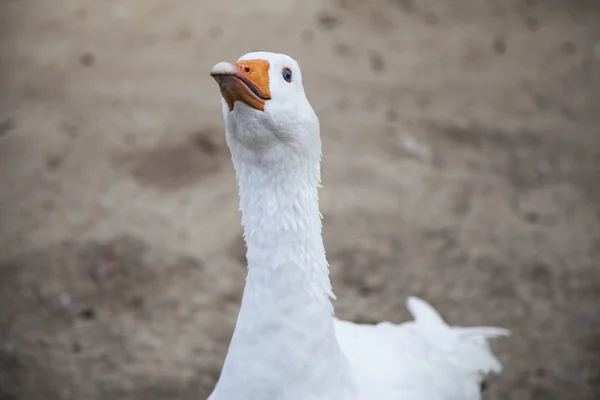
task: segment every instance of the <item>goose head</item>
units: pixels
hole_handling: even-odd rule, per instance
[[[222,108],[228,145],[234,159],[241,157],[256,163],[280,162],[286,159],[308,156],[320,158],[319,121],[305,94],[301,71],[297,61],[288,55],[265,52],[251,52],[242,56],[235,63],[223,62],[218,63],[212,68],[211,75],[218,84],[222,97]]]

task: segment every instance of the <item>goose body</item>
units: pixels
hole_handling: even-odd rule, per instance
[[[409,298],[407,304],[414,320],[398,325],[387,323],[360,325],[335,318],[331,300],[335,298],[331,286],[321,231],[321,217],[318,206],[321,148],[319,121],[305,95],[300,68],[295,60],[284,54],[255,52],[244,55],[235,63],[220,63],[214,66],[211,74],[220,86],[227,143],[230,149],[238,183],[244,235],[247,246],[248,275],[236,326],[219,380],[208,400],[480,400],[480,386],[486,374],[501,371],[501,366],[489,348],[488,339],[509,334],[505,329],[486,327],[449,327],[429,304],[415,297]]]

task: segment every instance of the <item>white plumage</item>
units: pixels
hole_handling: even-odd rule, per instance
[[[412,296],[408,301],[408,307],[415,321],[397,325],[386,323],[375,325],[359,325],[349,322],[336,320],[336,334],[342,350],[347,357],[362,389],[360,399],[408,399],[412,400],[433,399],[480,399],[480,382],[489,372],[501,372],[501,366],[490,350],[486,339],[506,335],[507,331],[503,329],[483,327],[464,328],[448,326],[427,302]]]
[[[237,63],[218,63],[212,73],[221,88],[226,137],[238,181],[244,236],[247,244],[248,275],[237,323],[219,381],[209,399],[217,400],[480,400],[480,385],[486,374],[500,371],[502,367],[489,348],[488,339],[509,334],[508,330],[488,327],[449,327],[430,305],[413,296],[406,303],[415,321],[399,324],[360,325],[336,319],[333,315],[332,292],[321,232],[321,218],[318,206],[321,148],[319,121],[305,96],[301,72],[296,61],[286,55],[262,52],[245,54]]]

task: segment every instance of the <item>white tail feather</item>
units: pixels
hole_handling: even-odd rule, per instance
[[[440,325],[448,326],[439,314],[430,304],[419,298],[412,296],[407,299],[407,307],[409,311],[417,323],[424,324],[433,326]]]
[[[488,339],[511,335],[510,331],[502,328],[492,327],[450,327],[430,304],[416,297],[408,297],[407,307],[414,319],[415,327],[439,349],[448,355],[448,360],[454,364],[476,373],[482,377],[491,372],[499,373],[503,367],[493,354],[489,346]]]

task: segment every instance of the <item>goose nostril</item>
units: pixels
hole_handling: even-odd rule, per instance
[[[250,67],[246,66],[244,66],[243,69],[244,72],[248,73],[252,72],[251,71]]]

